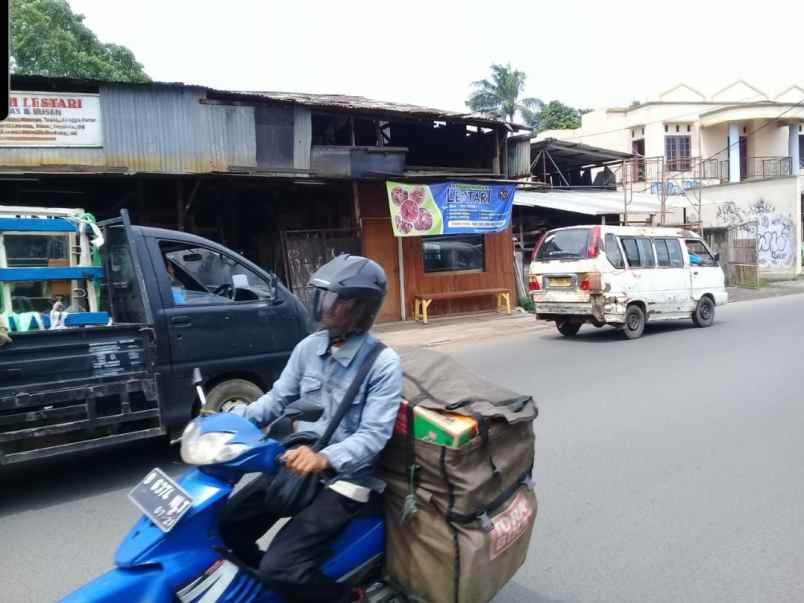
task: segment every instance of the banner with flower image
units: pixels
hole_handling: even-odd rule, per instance
[[[388,181],[386,185],[394,234],[398,237],[458,234],[482,234],[502,231],[509,227],[515,186],[507,184],[493,184],[446,182],[435,184],[410,184]]]

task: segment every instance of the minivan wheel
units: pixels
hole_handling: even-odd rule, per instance
[[[715,305],[711,298],[707,297],[702,297],[699,301],[693,314],[693,321],[695,325],[700,328],[705,328],[710,326],[713,324],[715,316]]]
[[[627,308],[625,318],[625,322],[622,329],[625,335],[629,339],[637,339],[643,335],[645,326],[645,315],[643,310],[637,305],[632,305]]]
[[[234,406],[247,404],[254,401],[263,394],[262,390],[255,384],[245,379],[231,379],[220,383],[215,386],[208,392],[206,397],[207,401],[204,410],[211,412],[225,412],[231,410]]]
[[[570,337],[577,335],[582,325],[581,323],[575,322],[568,319],[560,319],[556,321],[556,326],[558,330],[563,336]]]

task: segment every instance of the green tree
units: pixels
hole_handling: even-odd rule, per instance
[[[22,74],[132,82],[150,81],[142,66],[128,48],[115,44],[101,43],[96,36],[83,22],[85,16],[73,13],[66,0],[11,0],[10,41],[11,67],[15,73]]]
[[[466,103],[470,110],[513,122],[518,112],[528,125],[534,122],[543,104],[538,98],[520,98],[525,86],[526,74],[511,67],[510,62],[508,65],[492,64],[491,69],[491,78],[477,81],[471,83],[474,89]]]
[[[582,112],[574,108],[563,104],[559,101],[554,100],[545,105],[538,115],[537,123],[533,124],[540,131],[554,129],[575,129],[581,127],[581,118]],[[583,112],[589,112],[585,110]]]

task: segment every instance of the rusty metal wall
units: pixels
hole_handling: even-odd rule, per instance
[[[521,140],[508,140],[508,150],[507,177],[512,178],[520,178],[530,176],[531,148],[530,140],[528,138]]]
[[[227,170],[231,167],[256,167],[256,145],[253,107],[202,104],[198,101],[205,95],[204,89],[187,87],[154,88],[105,86],[100,88],[100,99],[103,140],[103,148],[0,148],[0,167],[21,167],[36,168],[73,166],[82,170],[172,173],[198,173]]]

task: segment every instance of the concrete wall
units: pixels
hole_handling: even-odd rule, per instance
[[[723,124],[702,128],[699,121],[699,115],[729,106],[729,103],[650,103],[627,110],[598,110],[582,115],[582,127],[574,130],[551,130],[540,133],[536,139],[553,138],[577,142],[624,152],[632,152],[632,140],[642,138],[642,128],[645,128],[645,157],[664,157],[664,135],[691,135],[691,155],[708,158],[724,150],[727,143],[728,125]],[[740,132],[746,127],[746,135],[757,131],[749,137],[748,156],[788,156],[787,127],[772,123],[759,129],[767,120],[748,120],[740,124]],[[686,132],[686,124],[691,124],[691,132]],[[677,124],[681,132],[674,131]],[[725,153],[720,159],[726,159]]]
[[[703,193],[702,204],[702,215],[705,228],[728,227],[748,223],[756,223],[756,234],[759,250],[760,278],[770,280],[792,278],[800,274],[802,265],[800,248],[802,240],[801,213],[801,177],[787,177],[768,180],[746,182],[707,187]],[[751,230],[750,237],[755,233]]]

